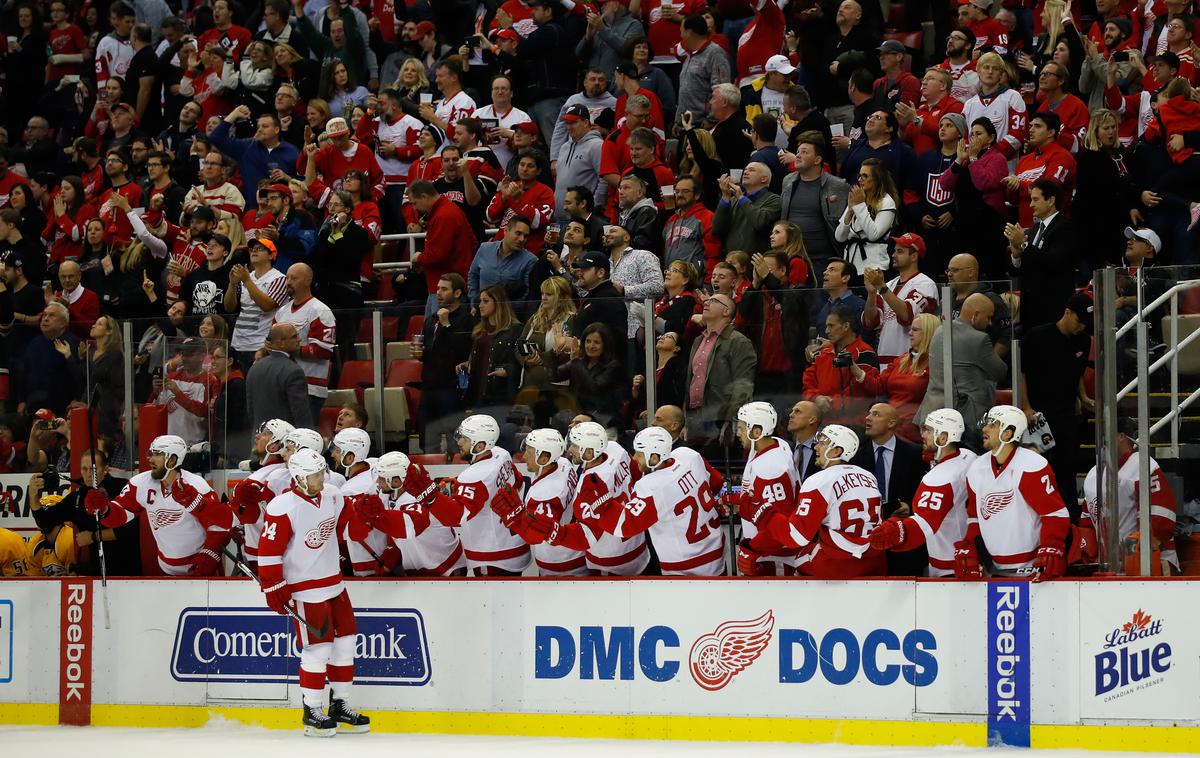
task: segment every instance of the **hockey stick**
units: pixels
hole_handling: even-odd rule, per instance
[[[103,526],[97,517],[97,529],[95,534],[101,573],[101,591],[104,616],[105,630],[111,629],[109,600],[107,593],[107,572],[106,557],[103,536]],[[99,389],[99,383],[93,387],[86,412],[91,454],[91,489],[99,489],[96,456],[98,452],[93,411],[95,404],[96,395]]]
[[[732,512],[726,512],[726,524],[728,531],[727,541],[729,550],[730,576],[737,576],[737,547],[734,538],[734,524]],[[730,446],[727,438],[722,440],[724,448],[725,487],[729,490],[733,489],[730,462]]]
[[[284,606],[285,614],[299,624],[303,624],[308,630],[311,636],[322,639],[328,632],[330,622],[328,616],[320,629],[314,626],[299,616],[297,612],[288,606]],[[261,585],[259,578],[252,570],[226,547],[222,547],[222,552],[226,557],[233,561],[238,569],[257,584]]]

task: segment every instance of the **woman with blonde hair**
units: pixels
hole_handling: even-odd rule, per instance
[[[277,42],[273,46],[274,77],[276,81],[290,83],[296,88],[300,101],[306,101],[315,96],[319,78],[319,71],[317,62],[300,55],[298,51],[287,43]]]
[[[770,234],[771,251],[786,254],[788,262],[788,283],[794,287],[818,287],[817,275],[804,243],[803,232],[796,223],[786,220],[780,220],[775,223]]]
[[[868,268],[887,270],[890,264],[888,242],[898,218],[899,196],[892,176],[880,159],[870,158],[862,162],[855,185],[849,191],[846,211],[835,230],[835,240],[846,244],[845,257],[861,276]]]
[[[521,368],[520,390],[515,403],[531,406],[540,425],[546,423],[555,410],[560,410],[571,405],[569,396],[565,391],[567,380],[555,381],[550,374],[553,369],[553,358],[568,345],[569,339],[566,332],[568,325],[576,310],[572,297],[571,286],[566,278],[551,275],[540,284],[541,301],[539,307],[523,326],[516,352],[516,360]]]
[[[929,382],[928,353],[934,334],[941,326],[940,318],[932,314],[924,313],[915,317],[910,327],[911,347],[910,351],[891,363],[883,373],[869,376],[857,365],[850,365],[851,376],[854,382],[862,384],[866,392],[882,397],[898,411],[901,420],[896,432],[903,440],[920,443],[920,431],[912,421],[926,393]]]
[[[432,92],[424,66],[415,58],[410,57],[401,65],[398,76],[392,86],[401,96],[415,104],[419,102],[420,93]]]
[[[314,139],[318,139],[320,135],[324,132],[326,124],[334,115],[330,105],[326,100],[319,98],[313,98],[307,102],[306,114],[306,118],[308,125],[311,129]]]
[[[517,376],[516,346],[521,326],[515,315],[505,288],[501,285],[494,285],[481,290],[478,311],[480,319],[472,331],[472,345],[468,360],[457,365],[455,370],[469,374],[465,400],[466,407],[476,409],[494,406],[511,406],[513,402],[513,389]]]
[[[155,291],[155,281],[148,275],[151,268],[151,256],[143,242],[136,238],[119,247],[115,247],[100,261],[104,274],[104,292],[110,312],[119,319],[136,319],[154,315],[157,298]]]
[[[1073,216],[1088,222],[1076,226],[1079,237],[1078,249],[1085,258],[1088,271],[1121,264],[1125,246],[1124,227],[1132,222],[1135,228],[1140,225],[1139,194],[1129,169],[1130,163],[1128,153],[1119,136],[1120,117],[1112,110],[1102,108],[1093,111],[1081,148],[1076,155],[1077,177],[1072,209]]]
[[[685,130],[684,154],[680,164],[680,174],[692,176],[701,186],[701,201],[706,208],[715,208],[722,197],[718,179],[727,172],[724,165],[718,154],[714,137],[709,130],[691,127],[691,112],[683,114],[683,126]]]
[[[219,220],[216,226],[216,233],[224,236],[230,240],[230,252],[234,253],[246,247],[247,241],[242,221],[236,215],[228,215]]]

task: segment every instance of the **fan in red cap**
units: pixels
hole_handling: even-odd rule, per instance
[[[908,353],[912,346],[910,331],[914,318],[922,313],[935,313],[938,305],[937,286],[931,278],[920,272],[919,264],[926,251],[925,242],[921,236],[911,232],[892,238],[895,244],[891,262],[898,273],[897,277],[885,283],[883,271],[869,268],[864,272],[864,281],[867,291],[866,302],[862,316],[863,330],[878,332],[878,352],[881,370],[899,357]]]

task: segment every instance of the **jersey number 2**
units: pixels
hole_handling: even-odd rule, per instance
[[[690,520],[686,535],[689,544],[695,544],[705,539],[710,534],[711,528],[716,528],[719,523],[719,516],[714,512],[708,517],[709,512],[713,510],[714,499],[707,482],[703,482],[700,486],[696,497],[689,497],[681,501],[674,510],[675,515],[682,515],[685,510],[691,510]],[[707,518],[705,522],[700,522],[701,510]]]

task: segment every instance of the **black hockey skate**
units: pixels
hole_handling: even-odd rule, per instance
[[[328,715],[338,726],[340,731],[351,733],[365,733],[370,731],[370,719],[348,707],[343,699],[331,699]]]
[[[337,732],[337,723],[331,716],[326,714],[320,707],[306,705],[303,709],[304,736],[315,737],[334,737]]]

